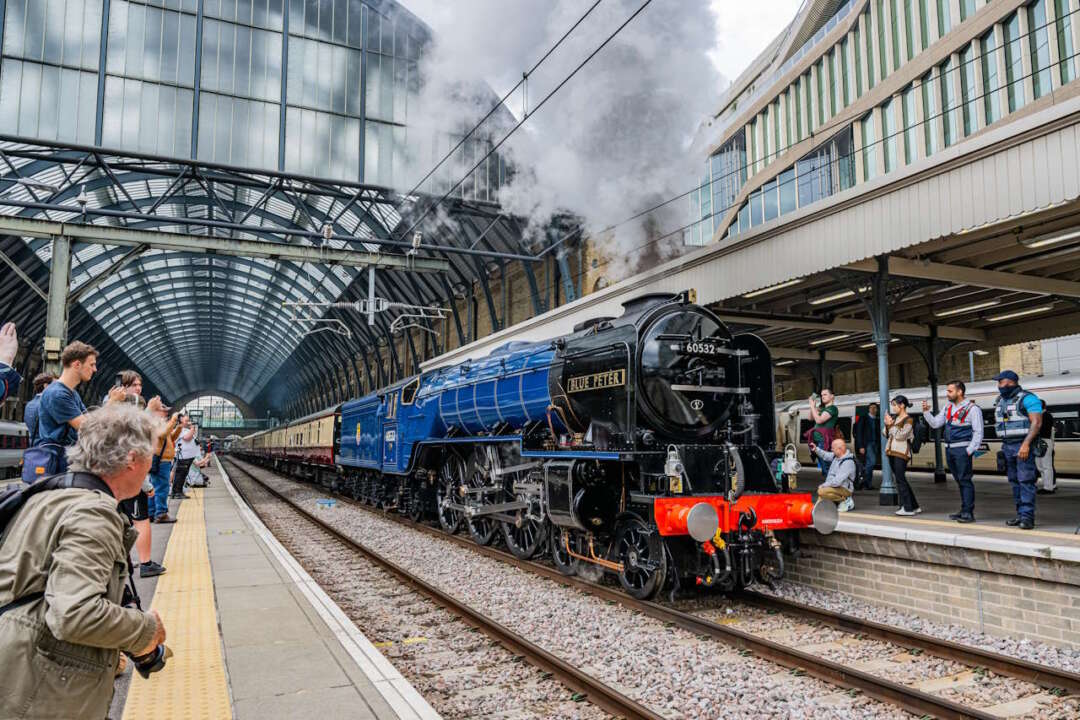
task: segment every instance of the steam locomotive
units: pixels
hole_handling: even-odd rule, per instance
[[[626,302],[620,317],[599,317],[576,326],[571,334],[542,342],[509,342],[485,357],[424,373],[283,427],[249,436],[236,443],[233,451],[415,519],[433,518],[450,534],[464,529],[480,545],[490,544],[499,536],[514,555],[525,560],[546,552],[559,570],[570,575],[589,565],[614,573],[627,593],[643,599],[690,584],[731,590],[783,575],[782,535],[807,526],[831,533],[837,518],[833,503],[815,503],[809,494],[791,492],[789,482],[798,467],[784,466],[775,453],[772,363],[767,346],[753,334],[734,335],[688,291],[677,294],[649,294]]]

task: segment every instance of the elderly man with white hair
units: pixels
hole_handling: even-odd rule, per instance
[[[119,651],[138,657],[154,652],[165,641],[165,629],[159,614],[124,606],[121,601],[129,573],[128,556],[136,535],[130,519],[118,512],[117,503],[139,494],[164,424],[154,416],[127,404],[113,404],[84,415],[76,445],[68,449],[69,473],[28,486],[22,493],[29,495],[0,537],[0,654],[5,660],[4,682],[0,684],[0,718],[104,718],[108,712]]]

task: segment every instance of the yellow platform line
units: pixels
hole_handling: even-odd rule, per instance
[[[171,534],[163,564],[169,569],[159,579],[153,599],[153,607],[161,616],[166,626],[167,644],[175,653],[164,670],[145,680],[134,672],[123,715],[124,720],[181,720],[198,719],[229,720],[232,716],[216,612],[214,592],[207,543],[202,489],[188,490],[192,497],[182,503]]]

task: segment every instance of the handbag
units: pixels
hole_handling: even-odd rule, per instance
[[[66,472],[68,465],[64,446],[56,443],[42,443],[25,450],[23,457],[22,479],[25,484],[32,484],[42,478]]]

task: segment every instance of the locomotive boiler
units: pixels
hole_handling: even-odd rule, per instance
[[[418,518],[433,516],[447,532],[467,531],[478,544],[489,544],[499,536],[513,554],[526,559],[546,552],[561,571],[572,575],[588,565],[616,574],[627,593],[642,598],[687,585],[733,589],[782,575],[781,534],[810,526],[830,533],[837,521],[833,503],[815,503],[809,494],[792,492],[776,461],[772,364],[767,346],[754,334],[733,334],[711,311],[696,304],[693,290],[676,294],[649,294],[626,302],[619,317],[599,317],[580,324],[570,334],[542,342],[510,342],[486,356],[424,373],[341,406],[335,442],[337,484],[355,497]]]

